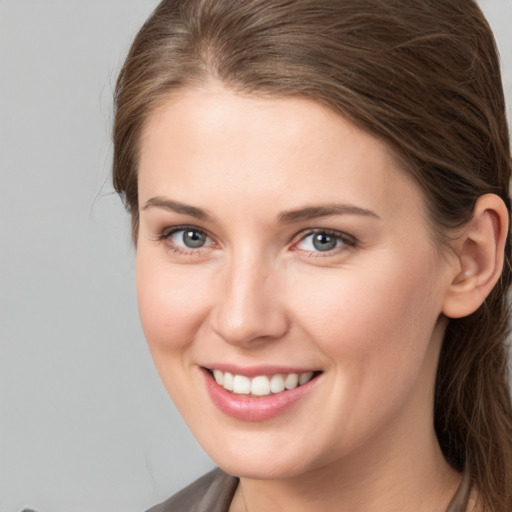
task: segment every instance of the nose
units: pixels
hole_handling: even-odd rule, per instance
[[[270,269],[262,263],[257,261],[253,258],[242,258],[232,263],[225,273],[219,276],[219,292],[217,296],[217,302],[212,313],[212,327],[214,332],[230,344],[242,346],[254,346],[256,342],[264,342],[277,339],[283,336],[289,329],[289,320],[282,299],[281,287],[283,280],[278,271]]]

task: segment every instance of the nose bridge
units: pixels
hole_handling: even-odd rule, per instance
[[[224,270],[220,280],[220,290],[214,316],[214,330],[226,341],[233,344],[244,344],[258,340],[278,338],[286,332],[288,323],[284,306],[280,300],[280,286],[282,281],[274,263],[264,253],[251,250],[244,250],[232,255]]]

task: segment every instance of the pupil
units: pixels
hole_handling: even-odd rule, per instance
[[[206,235],[200,232],[194,231],[185,231],[183,235],[183,241],[186,246],[190,248],[201,248],[204,244],[206,239]]]
[[[326,234],[319,233],[314,236],[313,241],[313,245],[317,250],[322,251],[328,251],[334,249],[336,246],[336,242],[337,242],[336,238]]]

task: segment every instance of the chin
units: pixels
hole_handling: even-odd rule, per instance
[[[307,472],[306,468],[293,463],[277,462],[272,457],[265,460],[257,460],[245,458],[236,458],[238,459],[223,457],[222,460],[214,460],[220,468],[221,468],[227,473],[239,477],[248,478],[258,480],[276,480],[292,478]]]
[[[293,478],[309,471],[320,465],[315,463],[320,459],[312,454],[304,453],[303,449],[297,449],[296,443],[288,444],[288,450],[285,443],[279,443],[281,447],[276,449],[275,444],[262,441],[257,443],[244,443],[233,440],[223,443],[218,440],[214,444],[202,443],[203,447],[207,453],[219,467],[229,474],[240,477],[262,480]]]

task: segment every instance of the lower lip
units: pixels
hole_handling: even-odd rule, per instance
[[[255,422],[262,421],[273,418],[283,413],[313,389],[319,377],[314,378],[305,384],[291,390],[287,390],[282,392],[261,397],[255,397],[237,394],[225,390],[222,386],[218,385],[209,371],[203,369],[203,372],[207,389],[214,404],[225,414],[236,419]]]

